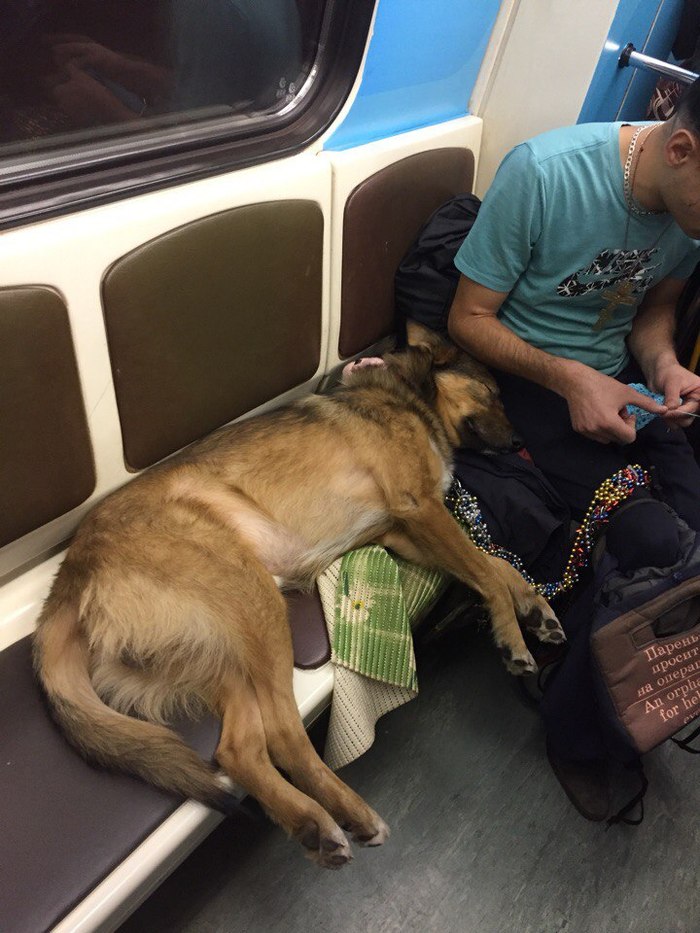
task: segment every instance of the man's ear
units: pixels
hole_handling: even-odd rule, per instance
[[[459,352],[455,345],[423,325],[415,321],[407,320],[406,324],[407,342],[409,346],[425,348],[430,351],[433,361],[439,365],[452,362],[458,357]]]
[[[700,147],[697,139],[693,133],[682,126],[670,135],[665,144],[664,149],[667,162],[671,167],[679,166],[694,158],[697,160],[700,156]]]

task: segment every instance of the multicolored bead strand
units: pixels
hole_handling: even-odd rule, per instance
[[[597,490],[576,533],[570,556],[561,581],[549,583],[536,583],[524,568],[520,558],[493,542],[475,496],[469,493],[456,477],[445,498],[446,505],[477,547],[484,552],[508,561],[540,595],[549,600],[571,589],[590,560],[590,556],[602,528],[609,520],[611,515],[637,488],[650,485],[649,475],[638,465],[628,465],[604,481]]]

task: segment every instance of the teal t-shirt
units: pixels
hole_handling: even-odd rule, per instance
[[[668,214],[639,216],[628,212],[623,189],[623,173],[619,152],[619,123],[586,124],[548,132],[515,148],[503,161],[482,205],[474,226],[455,257],[456,267],[469,278],[493,290],[509,293],[499,312],[499,320],[529,344],[558,356],[576,359],[612,376],[618,373],[629,359],[625,341],[637,308],[647,289],[666,277],[687,278],[700,258],[700,243],[686,236]]]

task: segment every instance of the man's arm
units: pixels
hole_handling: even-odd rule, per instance
[[[508,294],[489,289],[462,275],[448,319],[449,333],[453,340],[485,364],[535,382],[566,398],[574,430],[594,440],[604,443],[612,442],[629,443],[635,439],[634,417],[626,413],[626,404],[634,404],[656,414],[663,414],[666,409],[610,377],[606,376],[579,362],[558,357],[533,347],[516,335],[498,320],[497,313]]]
[[[667,420],[675,425],[687,426],[693,421],[682,417],[684,412],[696,412],[700,407],[700,378],[685,368],[678,362],[674,345],[675,309],[686,280],[665,278],[647,293],[635,318],[628,340],[629,349],[643,370],[647,383],[653,390],[663,393],[668,412]],[[680,404],[681,397],[687,400],[684,404]]]

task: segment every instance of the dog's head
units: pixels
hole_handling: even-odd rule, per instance
[[[451,444],[455,447],[466,447],[488,453],[518,450],[522,446],[522,442],[507,419],[494,378],[484,366],[453,344],[419,324],[409,321],[407,325],[408,346],[405,351],[389,354],[385,359],[387,366],[397,372],[433,409],[441,420]]]

